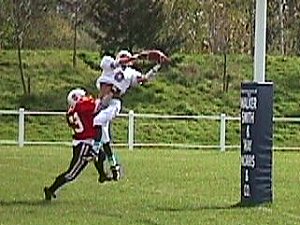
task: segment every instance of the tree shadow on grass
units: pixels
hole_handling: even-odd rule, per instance
[[[0,200],[0,206],[4,206],[2,207],[9,206],[41,206],[45,205],[45,206],[50,204],[50,201],[47,201],[43,199],[37,199],[35,200]],[[51,204],[53,204],[52,202]]]
[[[182,207],[156,207],[155,210],[158,211],[179,212],[182,211],[192,211],[211,210],[223,210],[236,209],[248,207],[254,207],[257,205],[244,205],[239,202],[238,203],[225,205],[210,205],[212,204],[206,205],[193,205]]]
[[[12,200],[0,200],[0,208],[3,207],[23,207],[27,208],[28,207],[33,207],[33,211],[37,208],[45,208],[45,211],[46,210],[51,207],[55,207],[59,208],[64,207],[64,205],[68,206],[73,205],[78,205],[78,202],[67,200],[56,200],[48,201],[43,199],[25,200],[19,200],[16,199]],[[98,208],[94,208],[89,211],[89,212],[95,215],[100,215],[114,219],[118,219],[122,220],[124,218],[123,217],[122,213],[110,211],[105,208],[101,208],[97,209]],[[81,209],[76,208],[72,210],[75,211],[81,211]]]

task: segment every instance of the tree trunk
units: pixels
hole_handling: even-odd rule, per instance
[[[283,55],[285,54],[285,50],[284,33],[284,18],[283,16],[284,4],[283,0],[279,0],[279,6],[280,4],[279,11],[280,27],[280,46],[281,54]]]
[[[223,53],[224,58],[223,69],[223,92],[226,92],[226,88],[227,84],[226,86],[227,78],[226,80],[227,74],[227,55],[225,51]]]
[[[21,52],[21,48],[20,44],[21,46],[19,39],[18,42],[18,55],[19,67],[21,78],[23,89],[24,95],[28,94],[27,93],[26,85],[25,80],[23,68],[23,66]]]
[[[31,95],[31,80],[29,74],[27,77],[27,85],[28,95]]]
[[[251,11],[250,9],[251,17],[250,15],[251,21],[251,35],[250,33],[251,41],[251,47],[250,45],[251,56],[254,57],[254,45],[255,29],[255,11],[256,13],[255,5],[255,3],[256,5],[255,0],[252,0]]]
[[[22,60],[21,51],[21,42],[19,36],[17,39],[17,48],[18,60],[19,68],[21,79],[22,84],[23,88],[23,91],[24,95],[27,95],[27,90],[26,86],[24,73],[23,68]]]
[[[76,0],[75,7],[75,11],[74,26],[74,32],[73,47],[73,66],[75,69],[76,65],[76,59],[77,51],[76,53],[77,47],[77,27],[78,23],[77,21],[78,17],[77,19],[78,15],[78,4]]]

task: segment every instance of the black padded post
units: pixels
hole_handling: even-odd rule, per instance
[[[263,203],[272,202],[273,198],[272,183],[272,157],[273,135],[273,83],[271,82],[257,83],[253,82],[241,83],[241,100],[240,104],[241,110],[241,205],[254,205]]]

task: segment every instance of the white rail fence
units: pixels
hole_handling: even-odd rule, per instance
[[[226,121],[239,121],[240,117],[225,116],[226,114],[215,115],[211,116],[203,115],[197,115],[193,116],[189,115],[169,115],[147,114],[135,114],[132,110],[127,114],[120,114],[119,117],[128,117],[128,132],[127,143],[120,143],[115,145],[120,146],[127,146],[131,150],[135,147],[145,147],[149,146],[156,147],[169,147],[198,148],[209,149],[213,148],[218,149],[221,151],[225,151],[227,149],[236,148],[240,148],[240,145],[226,145]],[[135,143],[134,132],[135,122],[135,118],[163,119],[173,119],[196,120],[215,120],[219,121],[219,145],[189,145],[185,143],[184,144],[160,143]],[[23,107],[18,110],[0,110],[0,115],[18,115],[18,140],[0,140],[0,145],[3,144],[7,145],[10,144],[17,145],[22,148],[25,145],[69,145],[72,143],[69,141],[25,141],[25,115],[56,115],[60,116],[65,115],[65,112],[53,112],[31,111],[26,111]],[[300,118],[292,117],[283,117],[279,118],[273,118],[274,122],[300,122]],[[300,146],[298,147],[278,147],[274,146],[273,149],[286,150],[300,150]]]

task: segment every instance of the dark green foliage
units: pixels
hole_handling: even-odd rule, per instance
[[[170,54],[178,51],[192,53],[221,53],[225,51],[229,54],[234,53],[253,54],[254,38],[255,0],[229,0],[224,2],[199,0],[167,0],[85,0],[79,1],[71,0],[31,0],[29,5],[27,0],[17,0],[18,6],[28,6],[30,13],[21,17],[27,32],[23,32],[25,48],[34,49],[56,48],[65,49],[71,49],[73,40],[74,5],[78,6],[77,24],[80,25],[77,34],[77,48],[95,50],[102,46],[104,51],[112,53],[121,48],[137,49],[152,48],[162,49]],[[299,35],[300,31],[299,18],[300,2],[296,0],[287,1],[268,1],[267,32],[267,54],[299,55],[300,49]],[[0,0],[0,48],[9,49],[14,48],[14,30],[12,12],[12,0]],[[88,35],[87,30],[95,38],[94,40]],[[98,47],[95,41],[97,39]]]
[[[145,0],[103,0],[99,1],[95,1],[92,10],[88,16],[88,20],[90,20],[94,27],[90,31],[91,35],[95,38],[104,51],[113,53],[113,52],[122,48],[133,50],[134,49],[157,48],[158,38],[158,34],[164,19],[162,8],[163,6],[163,2],[158,0],[153,1]]]

